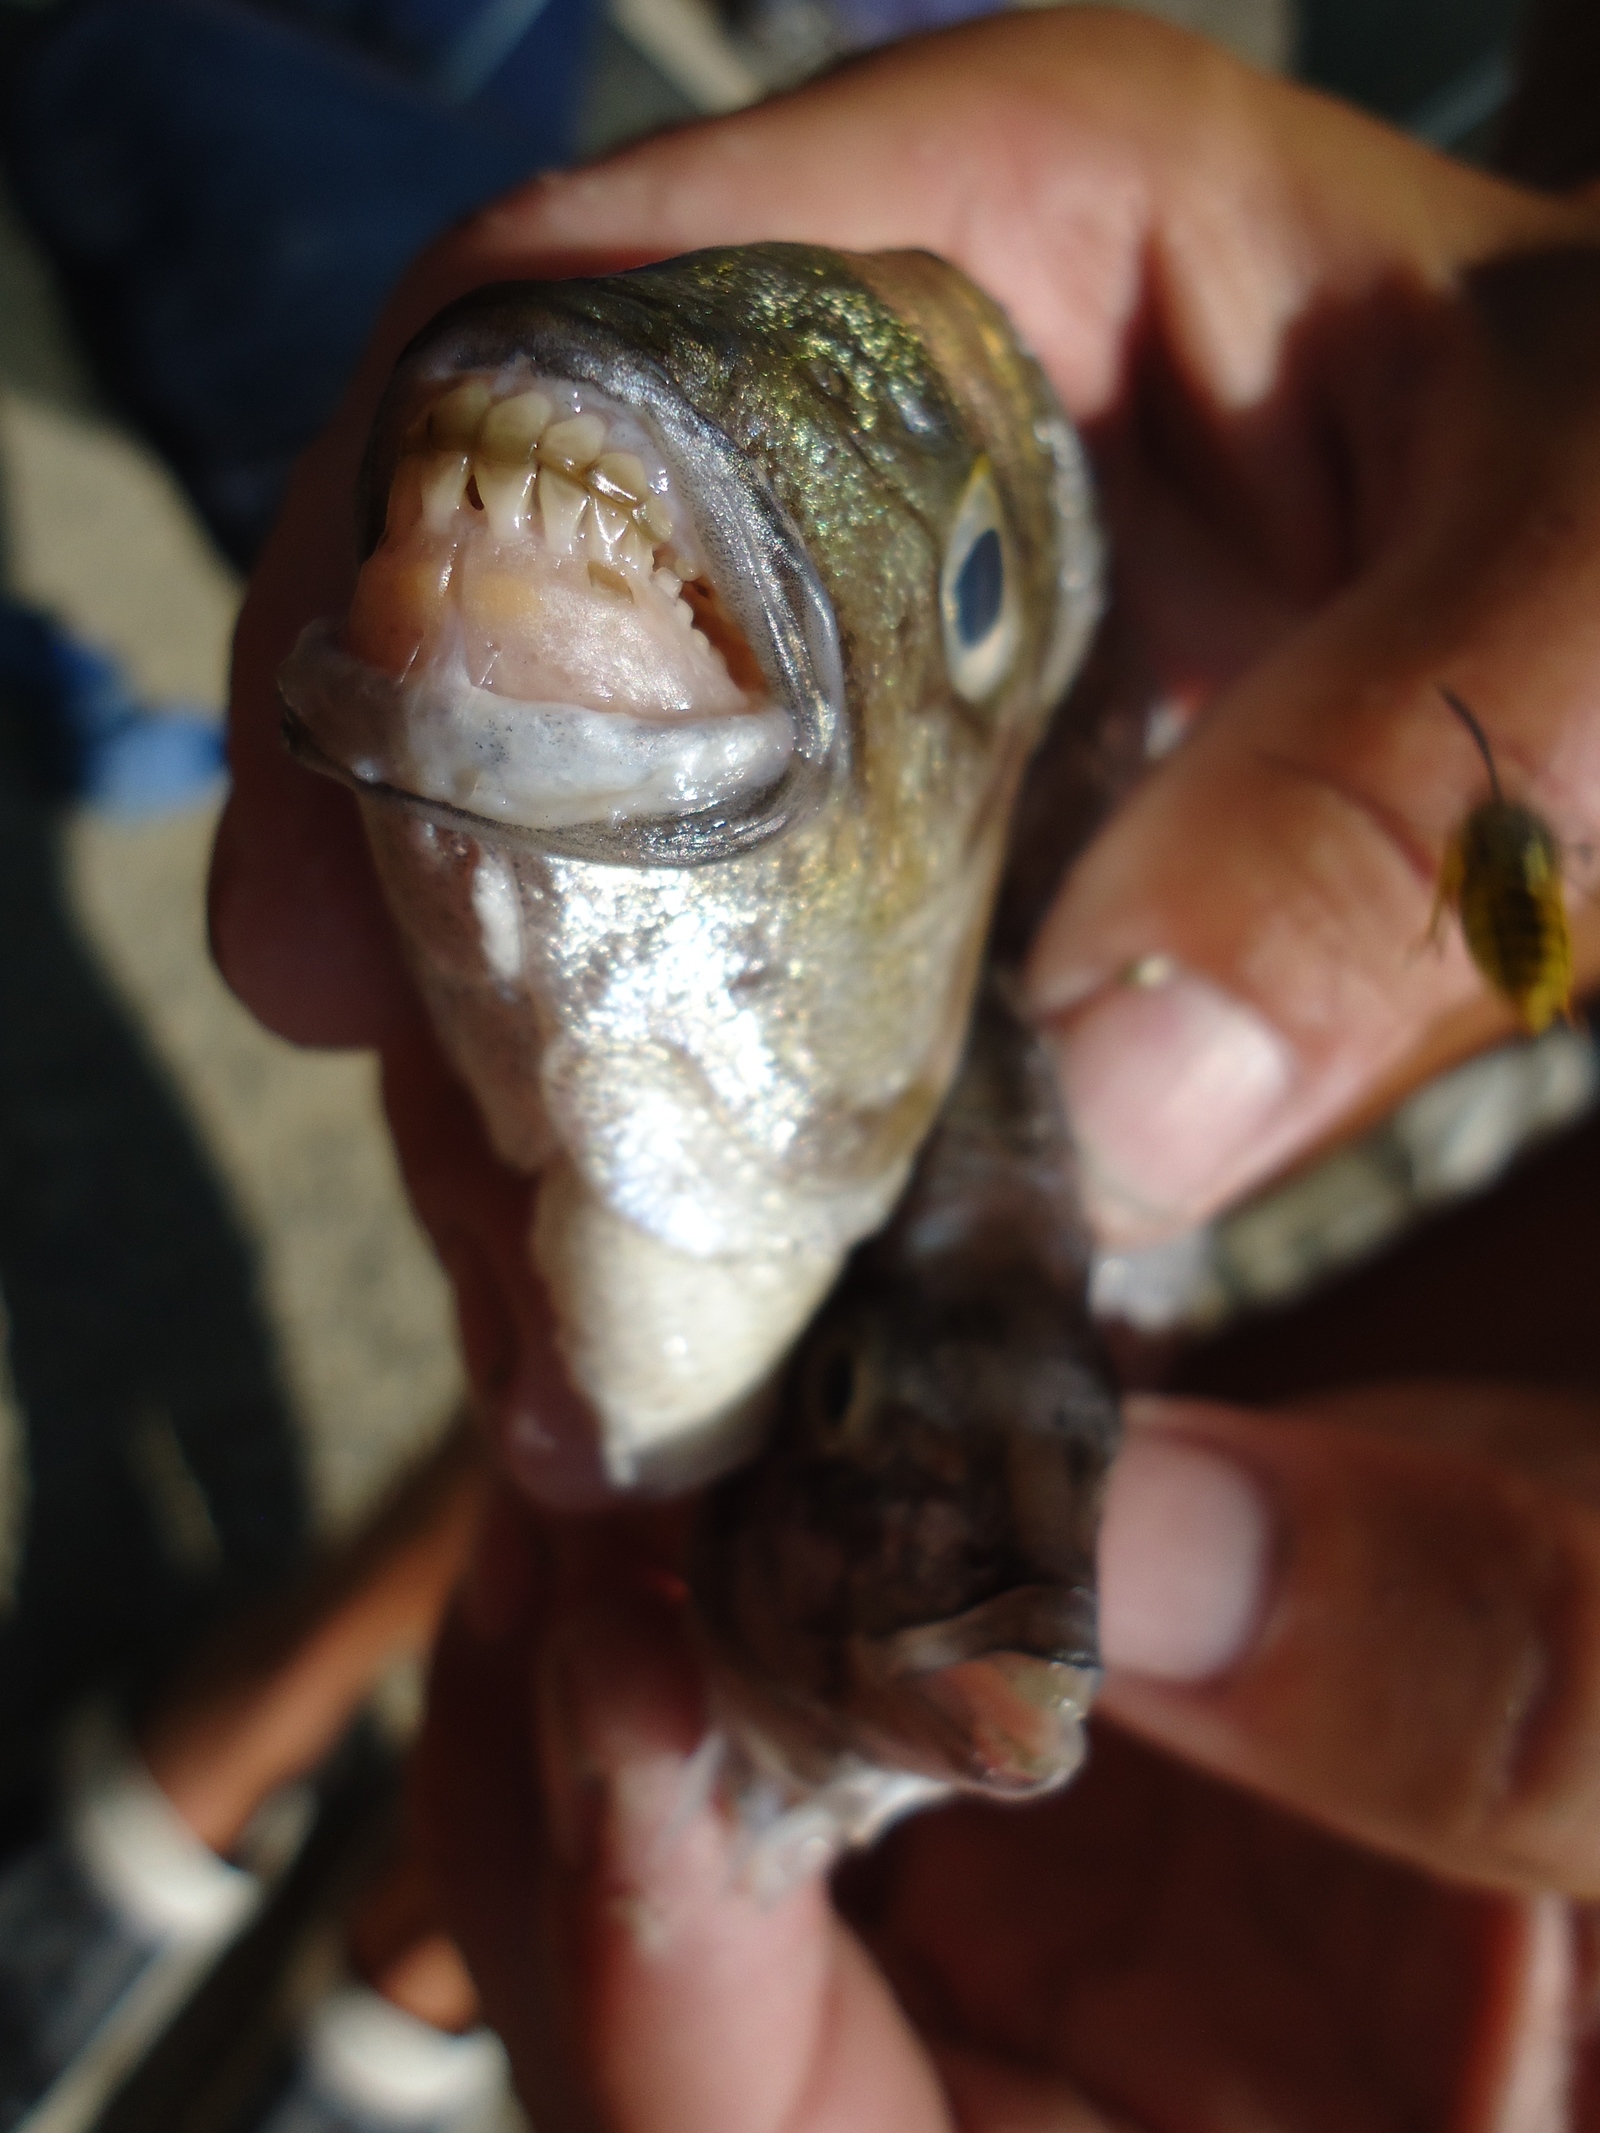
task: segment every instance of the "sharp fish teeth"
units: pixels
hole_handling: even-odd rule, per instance
[[[593,501],[593,525],[599,536],[608,560],[631,527],[631,515],[618,504],[603,496],[596,496]]]
[[[431,453],[422,463],[420,481],[422,517],[431,532],[448,533],[463,499],[469,474],[469,462],[465,452],[445,453]]]
[[[650,546],[637,526],[630,522],[626,527],[614,559],[623,567],[642,581],[652,576],[653,554]]]
[[[474,475],[491,531],[496,538],[509,538],[523,531],[527,521],[534,470],[531,465],[508,466],[478,459],[474,466]]]
[[[484,418],[478,440],[479,454],[513,463],[532,460],[537,442],[549,424],[554,413],[554,404],[545,394],[531,390],[495,402]]]
[[[590,478],[592,485],[599,493],[617,498],[630,505],[637,504],[648,495],[648,481],[643,463],[634,453],[617,450],[602,453],[592,471]]]
[[[559,555],[573,555],[577,551],[582,521],[590,502],[587,491],[549,467],[541,467],[538,477],[538,497],[545,539],[551,549]]]
[[[401,540],[423,515],[423,462],[414,454],[409,454],[399,461],[390,489],[386,512],[385,539]]]
[[[465,451],[474,443],[491,399],[490,386],[482,380],[468,380],[453,388],[436,401],[429,413],[428,426],[429,439],[435,446]]]
[[[640,522],[654,541],[662,543],[671,537],[673,530],[672,516],[664,500],[657,495],[651,494],[645,497],[640,506],[638,514]]]
[[[599,456],[606,438],[607,426],[600,417],[589,414],[579,414],[551,424],[539,440],[541,457],[568,470],[587,468]]]
[[[414,424],[389,499],[389,528],[399,538],[419,514],[431,532],[451,533],[465,500],[481,501],[488,532],[496,541],[519,537],[537,523],[554,558],[587,557],[591,584],[606,595],[629,594],[649,580],[667,602],[676,626],[696,633],[696,617],[680,593],[696,567],[672,546],[676,521],[668,498],[653,487],[644,458],[626,449],[605,449],[610,424],[596,413],[563,414],[550,394],[532,387],[495,399],[490,381],[471,377],[446,390]]]

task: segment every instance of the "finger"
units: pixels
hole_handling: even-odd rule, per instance
[[[1472,1454],[1394,1440],[1309,1419],[1263,1417],[1197,1402],[1134,1402],[1132,1438],[1110,1484],[1102,1544],[1102,1623],[1109,1712],[1159,1744],[1354,1838],[1432,1870],[1496,1886],[1594,1893],[1600,1880],[1600,1525],[1587,1509]]]
[[[593,169],[515,194],[475,228],[481,264],[537,253],[565,273],[599,255],[643,259],[706,244],[801,240],[866,251],[918,244],[942,252],[1000,298],[1080,421],[1103,415],[1123,398],[1136,319],[1166,343],[1188,386],[1225,404],[1276,372],[1285,324],[1329,268],[1364,279],[1398,263],[1433,271],[1469,241],[1476,250],[1569,219],[1569,211],[1449,165],[1401,136],[1296,87],[1255,74],[1204,41],[1155,22],[1102,10],[986,21],[875,53],[790,96],[632,149]],[[1262,487],[1282,483],[1269,440],[1256,440]]]
[[[1568,1500],[1600,1512],[1600,1430],[1593,1396],[1544,1387],[1518,1387],[1510,1393],[1504,1385],[1470,1381],[1461,1383],[1402,1383],[1323,1393],[1295,1402],[1295,1411],[1313,1419],[1416,1444],[1472,1453],[1522,1474]]]
[[[583,1980],[583,2021],[591,2080],[618,2133],[831,2133],[867,2124],[944,2130],[949,2121],[931,2068],[884,1984],[816,1882],[766,1902],[742,1885],[725,1823],[698,1792],[694,1753],[701,1731],[698,1676],[673,1609],[615,1595],[590,1601],[558,1627],[544,1647],[539,1674],[540,1756],[560,1907]]]
[[[418,1025],[384,1056],[384,1101],[412,1202],[450,1274],[475,1406],[503,1466],[534,1499],[553,1509],[593,1509],[615,1496],[602,1461],[599,1432],[591,1408],[572,1384],[559,1353],[550,1299],[531,1262],[531,1239],[536,1183],[500,1165],[488,1144],[481,1119],[466,1089],[455,1079],[427,1030]]]
[[[1347,587],[1211,703],[1199,725],[1091,847],[1043,929],[1032,960],[1033,1001],[1054,1032],[1096,1223],[1118,1242],[1143,1242],[1194,1223],[1304,1149],[1349,1113],[1387,1103],[1418,1078],[1516,1023],[1511,1007],[1488,991],[1452,924],[1440,953],[1424,952],[1446,844],[1488,790],[1485,767],[1439,691],[1446,682],[1475,707],[1493,738],[1507,795],[1546,818],[1569,845],[1600,815],[1600,376],[1572,373],[1562,342],[1600,329],[1600,250],[1580,263],[1560,254],[1481,272],[1463,293],[1427,303],[1414,328],[1404,385],[1332,407],[1354,499],[1346,529],[1355,563]],[[1600,913],[1573,901],[1578,988],[1600,978]],[[1412,439],[1405,462],[1395,465],[1393,436]]]
[[[1574,2036],[1579,2014],[1577,1951],[1571,1904],[1546,1894],[1507,1905],[1495,1942],[1488,1994],[1476,2020],[1463,2079],[1458,2121],[1464,2133],[1508,2133],[1586,2123],[1568,2115],[1575,2069]]]
[[[376,394],[376,383],[364,378],[326,437],[297,467],[280,517],[258,563],[236,631],[232,669],[229,740],[232,789],[214,849],[208,895],[212,951],[225,980],[262,1023],[298,1044],[378,1045],[396,1034],[413,1010],[403,962],[366,849],[352,795],[296,764],[283,745],[277,675],[303,627],[318,616],[343,612],[354,580],[354,490],[361,442]]]
[[[869,1938],[911,2008],[930,2028],[1081,2088],[1121,2128],[1233,2133],[1245,2126],[1391,2133],[1422,2126],[1500,2133],[1515,2120],[1461,2111],[1463,2058],[1474,2055],[1473,2095],[1487,2098],[1517,2053],[1513,2032],[1526,2026],[1524,1899],[1470,1892],[1346,1844],[1096,1722],[1086,1769],[1060,1797],[1033,1808],[959,1808],[913,1819],[890,1842]]]
[[[535,1606],[544,1614],[533,1644],[499,1612],[487,1641],[461,1616],[441,1651],[431,1703],[422,1792],[424,1817],[455,1928],[496,2025],[506,2037],[536,2123],[554,2133],[601,2124],[611,2133],[826,2133],[875,2124],[944,2133],[949,2123],[934,2076],[886,1988],[815,1882],[772,1904],[740,1888],[725,1826],[708,1804],[693,1761],[701,1733],[700,1680],[676,1604],[640,1581],[639,1558],[599,1549],[554,1600],[547,1581]]]
[[[1107,2114],[1088,2100],[1074,2084],[1057,2074],[1021,2070],[997,2055],[945,2046],[934,2053],[961,2133],[1134,2133],[1127,2119]]]
[[[519,2095],[538,2104],[538,2123],[556,2133],[597,2133],[598,2122],[569,2045],[574,2017],[569,1969],[543,1899],[543,1862],[534,1822],[535,1787],[526,1712],[527,1641],[545,1599],[547,1567],[527,1510],[502,1498],[496,1507],[496,1568],[488,1584],[494,1600],[486,1609],[459,1605],[446,1622],[432,1666],[425,1725],[408,1770],[408,1804],[450,1928],[465,1956],[489,2021],[507,2045]],[[522,1575],[510,1574],[510,1556],[520,1555]]]

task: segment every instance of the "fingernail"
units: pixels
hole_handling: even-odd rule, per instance
[[[536,1691],[540,1764],[552,1849],[570,1872],[584,1871],[603,1850],[608,1870],[629,1880],[647,1873],[683,1808],[685,1762],[700,1738],[699,1685],[675,1616],[658,1603],[625,1601],[585,1607],[566,1619],[548,1638],[540,1656]]]
[[[1233,1185],[1250,1175],[1253,1146],[1291,1088],[1295,1062],[1289,1047],[1261,1017],[1204,980],[1161,966],[1107,990],[1051,1031],[1066,1105],[1083,1164],[1081,1183],[1091,1217],[1109,1241],[1147,1242],[1209,1214]]]
[[[1254,1477],[1224,1456],[1164,1429],[1148,1428],[1133,1433],[1112,1468],[1101,1530],[1099,1560],[1101,1642],[1106,1664],[1170,1682],[1200,1682],[1214,1677],[1242,1658],[1258,1635],[1269,1586],[1274,1532],[1271,1507]]]

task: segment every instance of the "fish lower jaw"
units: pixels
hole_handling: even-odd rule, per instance
[[[542,1180],[532,1240],[534,1268],[550,1289],[568,1371],[596,1414],[605,1466],[613,1484],[667,1494],[702,1485],[748,1456],[766,1422],[766,1391],[776,1368],[836,1277],[845,1253],[746,1255],[734,1260],[696,1258],[665,1244],[605,1205],[566,1162],[559,1162]]]
[[[1041,1798],[1063,1787],[1080,1768],[1086,1749],[1085,1721],[1099,1678],[1098,1667],[1003,1650],[964,1660],[922,1680],[904,1682],[898,1712],[847,1713],[752,1678],[709,1638],[706,1643],[718,1764],[716,1790],[732,1824],[736,1879],[762,1901],[776,1901],[797,1884],[828,1870],[845,1851],[873,1843],[905,1815],[960,1795],[1015,1802]]]
[[[735,810],[778,783],[795,753],[788,713],[771,704],[726,715],[666,720],[565,701],[525,701],[473,684],[450,659],[397,680],[339,644],[335,625],[316,624],[304,633],[279,681],[297,725],[296,746],[379,804],[399,799],[464,818],[461,825],[491,840],[495,828],[536,833],[686,817],[716,808]]]

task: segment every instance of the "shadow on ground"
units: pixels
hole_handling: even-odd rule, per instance
[[[218,1615],[280,1580],[305,1544],[308,1505],[297,1439],[257,1290],[253,1252],[225,1189],[167,1079],[76,928],[65,898],[58,820],[31,770],[30,705],[0,697],[0,1189],[0,1288],[9,1322],[10,1369],[26,1438],[26,1535],[13,1611],[0,1628],[0,1778],[10,1774],[48,1723],[93,1684],[129,1687],[162,1669]]]

